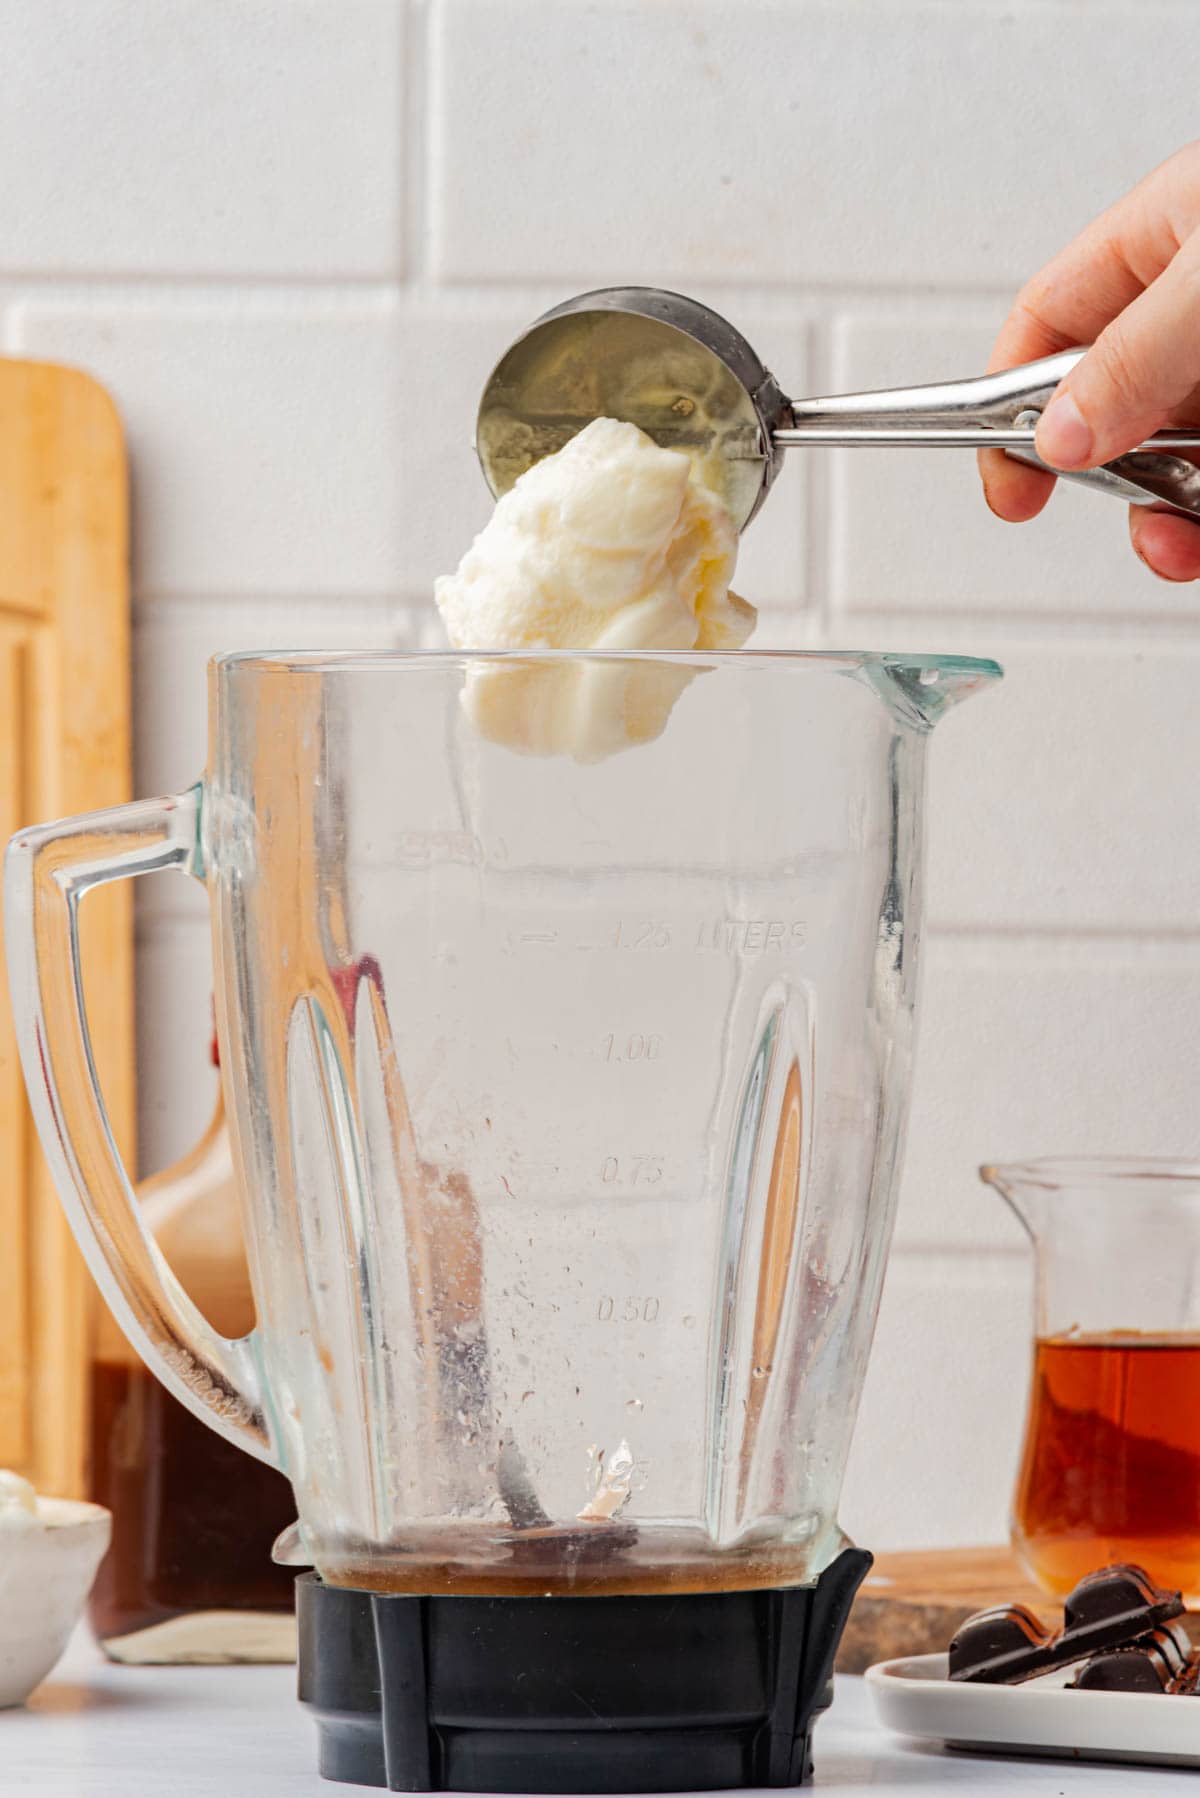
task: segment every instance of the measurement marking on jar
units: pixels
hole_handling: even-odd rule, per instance
[[[627,1036],[614,1032],[608,1034],[602,1041],[602,1055],[606,1062],[658,1061],[662,1053],[663,1039],[659,1033],[632,1033]]]
[[[651,920],[632,924],[621,921],[617,923],[613,938],[613,948],[636,951],[665,949],[671,945],[671,931],[669,926],[662,922]]]
[[[629,1324],[639,1323],[652,1324],[660,1316],[661,1302],[657,1296],[623,1296],[602,1295],[598,1299],[596,1317],[600,1323],[617,1322]]]
[[[700,921],[694,945],[697,950],[716,953],[750,955],[806,948],[808,941],[808,923],[804,919],[742,918],[726,916]]]
[[[663,1177],[665,1156],[658,1154],[644,1154],[619,1157],[615,1155],[607,1156],[601,1164],[600,1175],[601,1182],[606,1185],[623,1185],[629,1187],[658,1185]]]
[[[600,940],[575,937],[555,929],[514,931],[505,935],[506,948],[511,952],[527,945],[590,954],[611,951],[632,954],[674,951],[712,956],[748,957],[793,954],[805,951],[810,945],[810,924],[803,918],[742,917],[724,914],[692,921],[682,920],[674,925],[655,919],[619,919]]]

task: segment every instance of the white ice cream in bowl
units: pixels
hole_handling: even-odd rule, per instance
[[[13,1472],[0,1469],[0,1708],[20,1705],[56,1665],[79,1618],[111,1533],[111,1512],[96,1504],[39,1496],[30,1482]]]
[[[722,500],[706,486],[686,453],[661,448],[635,426],[604,417],[593,420],[557,452],[534,464],[504,496],[454,574],[437,581],[435,597],[453,647],[469,651],[606,651],[614,660],[475,664],[469,672],[464,701],[481,734],[517,750],[592,760],[658,736],[693,670],[669,663],[621,663],[619,652],[723,651],[742,647],[756,623],[755,609],[728,590],[736,561],[737,531]]]

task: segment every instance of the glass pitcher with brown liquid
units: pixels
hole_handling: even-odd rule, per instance
[[[91,1376],[90,1497],[113,1512],[113,1536],[88,1603],[93,1631],[111,1659],[139,1663],[283,1660],[294,1658],[293,1575],[271,1561],[272,1542],[296,1515],[291,1489],[284,1477],[209,1430],[150,1374],[104,1307],[97,1303]],[[235,1338],[251,1330],[256,1316],[244,1249],[231,1147],[220,1088],[214,1114],[204,1137],[183,1160],[139,1186],[141,1214],[177,1278],[214,1327]]]
[[[1004,1196],[1034,1244],[1036,1269],[1035,1344],[1023,1456],[1013,1506],[1013,1543],[1030,1574],[1049,1592],[1065,1595],[1086,1572],[1109,1562],[1132,1562],[1144,1567],[1157,1582],[1194,1598],[1200,1594],[1200,1165],[1163,1161],[1049,1159],[981,1169],[981,1176]]]

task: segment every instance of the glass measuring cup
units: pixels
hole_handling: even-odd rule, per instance
[[[224,656],[210,666],[210,770],[193,791],[23,833],[10,850],[8,943],[26,1078],[64,1201],[108,1302],[153,1370],[186,1405],[293,1481],[301,1526],[282,1553],[338,1584],[397,1592],[649,1592],[795,1584],[815,1578],[841,1544],[835,1511],[883,1273],[908,1091],[920,929],[923,778],[929,727],[956,702],[998,676],[996,664],[960,658],[740,653],[724,655],[504,657],[516,670],[622,668],[686,684],[660,738],[596,763],[517,753],[480,735],[461,701],[466,673],[498,659],[452,655]],[[107,1130],[80,1007],[74,908],[94,884],[172,867],[204,878],[211,898],[219,1032],[258,1324],[237,1342],[220,1337],[186,1298],[144,1228]]]
[[[1064,1594],[1088,1571],[1112,1562],[1134,1562],[1167,1587],[1200,1596],[1200,1166],[1170,1161],[1075,1160],[1064,1158],[982,1168],[981,1174],[1006,1200],[1032,1240],[1035,1257],[1035,1346],[1024,1447],[1013,1506],[1013,1543],[1032,1576],[1049,1592]]]

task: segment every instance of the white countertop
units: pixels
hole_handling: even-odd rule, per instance
[[[38,1690],[27,1709],[0,1713],[0,1796],[40,1798],[328,1798],[372,1789],[328,1784],[315,1773],[315,1731],[296,1700],[293,1667],[131,1668],[107,1664],[84,1632],[80,1630],[54,1676]],[[840,1679],[834,1708],[817,1727],[816,1787],[850,1798],[864,1798],[891,1787],[905,1798],[940,1798],[965,1791],[1057,1798],[1096,1794],[1138,1798],[1198,1790],[1196,1772],[1131,1766],[1079,1765],[1065,1762],[1004,1760],[908,1745],[875,1724],[862,1680]]]

